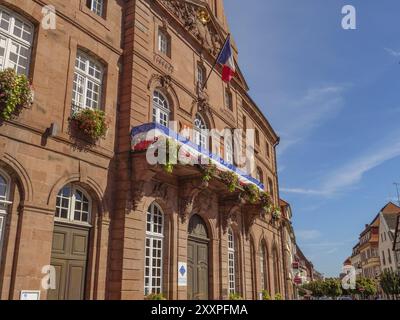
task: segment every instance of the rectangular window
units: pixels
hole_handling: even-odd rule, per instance
[[[163,30],[159,30],[158,39],[158,48],[159,52],[169,57],[171,57],[171,43],[169,35],[164,31]]]
[[[270,146],[269,142],[267,140],[266,145],[266,154],[267,158],[270,158],[271,155]]]
[[[105,5],[104,4],[105,0],[87,0],[87,7],[93,12],[98,15],[102,17],[104,17],[104,9]]]
[[[34,27],[27,21],[11,11],[6,10],[4,7],[0,7],[0,71],[9,68],[15,69],[17,73],[28,75],[29,71],[30,60],[33,40]]]
[[[225,103],[227,108],[231,110],[233,110],[233,98],[232,94],[229,89],[226,89],[225,92]]]
[[[72,110],[75,112],[85,108],[89,108],[96,109],[101,107],[102,89],[104,68],[101,63],[90,57],[86,54],[78,50],[75,66],[75,70],[73,87]]]
[[[256,145],[260,146],[258,145],[260,145],[260,135],[258,129],[255,129],[255,139]]]
[[[204,68],[200,65],[198,65],[197,68],[197,82],[200,87],[202,87],[204,85],[205,79],[205,73]]]
[[[392,264],[392,259],[390,249],[388,249],[388,258],[389,264]]]

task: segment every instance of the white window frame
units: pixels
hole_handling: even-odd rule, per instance
[[[150,294],[162,294],[163,282],[163,257],[164,235],[164,214],[162,210],[159,205],[154,201],[149,207],[147,211],[146,218],[146,226],[145,249],[144,283],[144,295],[146,296]],[[156,226],[160,226],[160,223],[155,224],[155,212],[157,209],[157,216],[161,216],[161,228],[161,232],[155,231]],[[159,280],[161,285],[153,285],[153,280]],[[160,276],[158,277],[154,276],[154,272],[160,270]],[[160,242],[160,247],[154,247],[154,242]],[[158,258],[154,254],[154,250],[157,250]],[[157,266],[157,259],[160,264],[161,265]],[[156,267],[154,267],[154,263],[156,263]],[[151,227],[149,232],[148,227]],[[148,276],[146,273],[148,270]]]
[[[97,15],[101,17],[104,17],[105,1],[106,0],[89,0],[90,4],[89,2],[88,8]]]
[[[201,88],[202,88],[205,82],[206,78],[205,69],[201,64],[197,64],[197,85]]]
[[[228,288],[229,294],[235,294],[236,292],[236,256],[235,243],[235,239],[233,231],[230,227],[228,233]]]
[[[0,264],[1,266],[2,250],[4,237],[4,233],[6,224],[7,216],[7,209],[8,205],[13,204],[9,200],[11,181],[10,177],[3,171],[0,168],[0,176],[4,179],[6,187],[6,191],[4,197],[0,198]]]
[[[266,283],[267,276],[266,271],[267,271],[265,266],[267,259],[266,247],[263,243],[261,247],[260,258],[260,271],[261,289],[264,290],[268,290]]]
[[[97,109],[101,109],[103,92],[104,69],[105,69],[101,62],[80,50],[78,50],[75,61],[75,66],[73,86],[72,107],[72,113],[76,112],[86,108]],[[97,100],[92,97],[90,99],[88,94],[89,90],[95,95],[95,91],[89,89],[89,86],[98,86],[99,90]],[[99,77],[96,77],[90,74],[91,69],[99,72]],[[83,70],[76,65],[82,62],[85,70]],[[92,66],[99,68],[97,70],[93,69]],[[90,101],[90,106],[88,103],[88,98]]]
[[[2,57],[3,61],[2,65],[0,65],[0,70],[4,70],[8,68],[13,68],[16,72],[20,74],[24,74],[28,76],[30,67],[33,42],[35,29],[33,24],[23,17],[13,11],[9,10],[2,6],[0,6],[0,25],[2,20],[1,18],[4,13],[10,16],[8,31],[0,28],[0,46],[2,38],[4,42],[4,56]],[[14,33],[16,29],[16,21],[21,22],[23,26],[22,33],[29,28],[30,30],[30,35],[28,40],[24,39],[21,37],[15,35]],[[17,65],[13,66],[14,62],[11,62],[10,57],[11,50],[13,46],[18,46],[18,53],[13,52],[18,56],[18,60]],[[27,59],[26,68],[24,68],[18,63],[22,57]],[[27,56],[22,56],[20,53],[21,48],[27,50]],[[20,72],[20,68],[24,69],[24,72]]]
[[[169,56],[170,54],[170,41],[169,37],[167,33],[161,29],[159,29],[158,34],[158,51],[164,55]]]
[[[203,118],[200,114],[197,114],[194,123],[194,141],[196,145],[205,150],[208,150],[208,130],[207,125]]]
[[[60,222],[91,227],[92,226],[91,222],[92,216],[92,199],[85,190],[73,184],[69,184],[64,186],[57,195],[57,198],[59,198],[62,191],[66,188],[70,188],[70,193],[68,197],[61,197],[61,199],[68,199],[68,208],[59,206],[56,205],[56,212],[62,208],[68,210],[67,214],[67,218],[57,217],[55,212],[55,221]],[[75,220],[75,214],[76,196],[76,192],[80,192],[88,201],[88,217],[87,221]],[[81,211],[81,215],[82,213],[84,211]]]
[[[160,124],[166,127],[170,126],[169,125],[170,117],[170,111],[168,99],[161,92],[157,90],[156,89],[153,93],[153,98],[152,105],[153,113],[152,111],[153,122]]]

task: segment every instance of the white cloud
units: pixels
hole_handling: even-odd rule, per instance
[[[396,51],[392,49],[388,48],[385,48],[386,53],[387,52],[391,55],[397,58],[399,58],[400,56],[400,51]]]
[[[390,142],[379,149],[371,150],[368,154],[350,161],[349,163],[338,169],[325,178],[325,182],[323,183],[322,188],[327,194],[331,194],[339,192],[343,189],[354,185],[360,182],[365,174],[371,170],[381,165],[385,162],[400,156],[400,141],[395,142]]]
[[[307,138],[312,132],[326,121],[337,114],[344,105],[344,99],[343,94],[345,90],[345,85],[337,85],[335,86],[326,86],[310,89],[302,96],[289,99],[283,99],[274,110],[276,112],[275,116],[281,124],[280,127],[285,129],[277,131],[282,139],[278,149],[279,154],[283,154],[288,149],[292,146],[297,144]]]
[[[306,189],[298,188],[280,188],[280,191],[284,193],[300,194],[307,195],[325,195],[326,193],[325,191],[321,190]]]
[[[389,139],[384,142],[381,147],[373,148],[362,156],[357,157],[349,161],[349,162],[325,175],[322,179],[319,187],[314,189],[296,188],[281,188],[281,192],[306,195],[323,196],[332,196],[341,192],[357,184],[361,181],[365,174],[386,162],[400,156],[400,141],[399,134],[394,134],[395,139]]]
[[[321,233],[317,230],[297,230],[296,233],[296,235],[299,239],[308,241],[311,240],[315,240],[321,237]]]

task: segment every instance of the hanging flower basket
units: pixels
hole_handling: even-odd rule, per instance
[[[272,208],[272,199],[269,193],[265,192],[261,192],[259,196],[260,203],[265,212],[270,212]]]
[[[276,206],[273,210],[272,214],[272,218],[276,220],[280,220],[282,216],[281,210],[277,207]]]
[[[237,188],[239,183],[239,179],[238,177],[235,173],[227,171],[228,172],[222,172],[220,173],[220,177],[223,183],[224,183],[227,185],[229,192],[233,193],[236,189]]]
[[[250,184],[248,184],[243,187],[245,196],[250,203],[253,204],[257,202],[260,198],[260,194],[259,190],[256,185]]]
[[[72,129],[77,131],[81,133],[86,137],[94,141],[96,141],[101,138],[105,138],[108,128],[108,123],[106,120],[105,114],[102,110],[85,108],[78,111],[74,113],[70,119],[70,124]]]
[[[25,75],[20,75],[16,73],[14,69],[7,69],[0,72],[0,120],[9,120],[13,118],[18,116],[24,108],[31,106],[33,102],[33,90],[31,85],[29,81]]]

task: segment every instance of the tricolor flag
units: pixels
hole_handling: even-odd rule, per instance
[[[223,67],[222,76],[222,80],[227,83],[228,83],[232,80],[235,75],[236,71],[235,65],[232,48],[231,46],[230,35],[228,35],[227,39],[223,47],[217,60],[217,63],[221,64]]]

